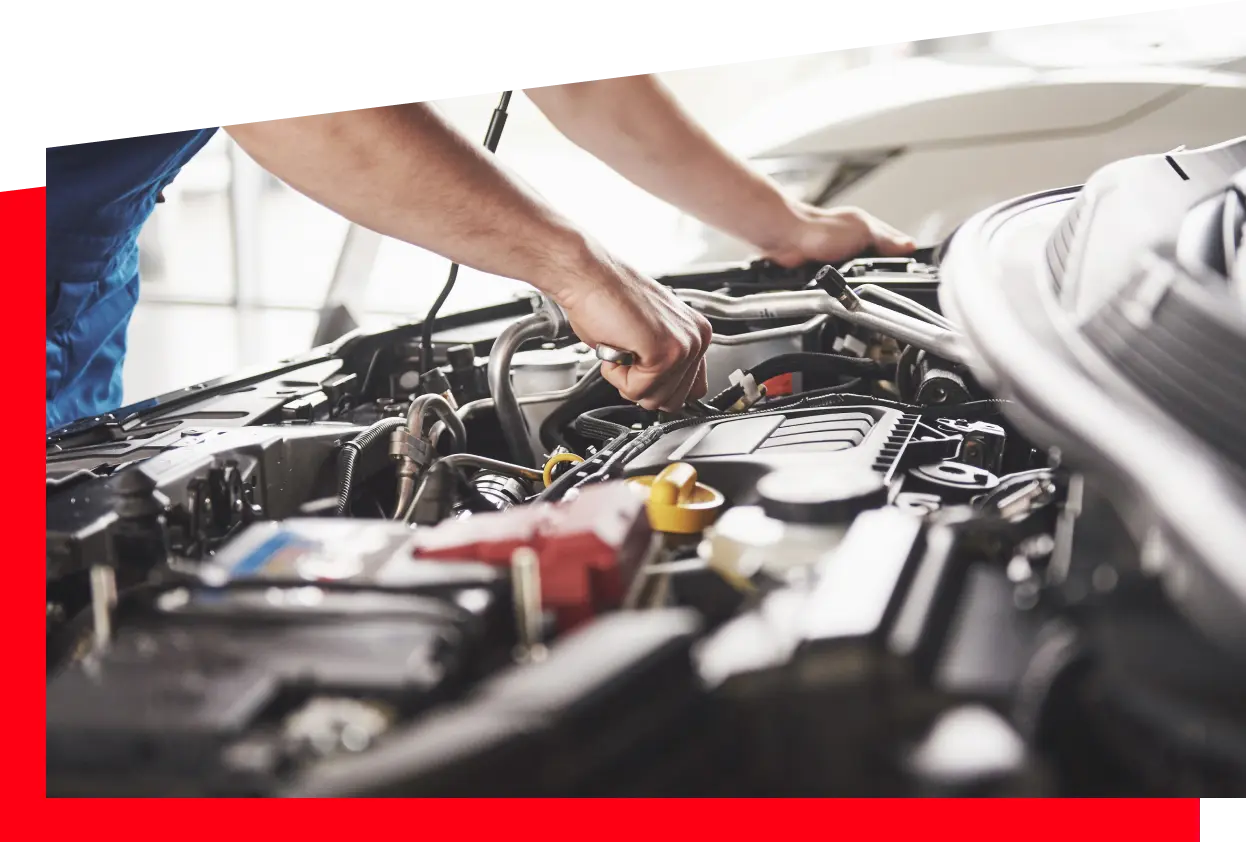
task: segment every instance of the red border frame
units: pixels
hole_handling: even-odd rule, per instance
[[[523,830],[578,838],[586,831],[609,838],[648,836],[659,830],[696,837],[747,836],[757,838],[784,832],[848,835],[870,839],[904,833],[923,842],[961,842],[972,837],[1013,842],[1125,838],[1171,842],[1199,837],[1199,803],[1195,800],[1153,801],[962,801],[940,800],[878,801],[588,801],[440,802],[419,804],[417,813],[404,801],[369,802],[365,807],[335,802],[294,804],[267,802],[152,802],[129,814],[123,802],[56,801],[44,818],[63,822],[83,818],[93,838],[133,837],[136,819],[148,828],[163,820],[161,832],[182,840],[217,839],[225,822],[235,834],[252,835],[266,830],[337,835],[394,818],[421,835],[441,830],[452,836],[496,826],[522,836]],[[8,382],[16,387],[7,422],[15,428],[19,446],[8,454],[6,475],[0,483],[0,511],[5,512],[7,569],[0,595],[0,629],[7,635],[7,662],[34,684],[42,641],[36,637],[38,531],[35,512],[44,510],[36,483],[41,465],[33,445],[44,422],[33,399],[43,361],[36,358],[39,329],[32,315],[39,301],[37,281],[45,266],[45,188],[0,193],[0,220],[13,316],[7,330]],[[11,802],[44,797],[45,788],[35,775],[35,758],[44,769],[45,746],[29,722],[39,719],[38,694],[19,693],[12,682],[0,700],[8,724],[2,783]]]

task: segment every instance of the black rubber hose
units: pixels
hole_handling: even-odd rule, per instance
[[[574,424],[575,431],[586,438],[601,441],[608,441],[628,431],[628,427],[617,423],[585,415],[581,415]]]
[[[586,409],[602,402],[618,398],[617,390],[603,378],[599,378],[587,392],[577,398],[559,404],[541,423],[539,429],[539,438],[543,446],[551,450],[560,445],[568,446],[562,437],[561,432],[568,424],[572,424]]]
[[[998,413],[1010,402],[1005,399],[991,399],[955,404],[921,406],[869,396],[843,393],[841,394],[822,394],[783,408],[823,406],[870,405],[896,409],[909,413],[918,414],[925,418],[959,418],[970,419],[990,416]]]
[[[635,405],[623,405],[600,408],[583,413],[574,421],[574,430],[587,438],[604,441],[612,439],[628,431],[632,423],[639,423],[647,426],[653,421],[653,414]],[[633,417],[625,422],[602,417],[606,415]]]
[[[779,375],[793,373],[838,376],[870,377],[881,378],[889,375],[882,365],[872,360],[844,355],[808,352],[796,352],[776,356],[762,362],[748,371],[759,384]],[[724,411],[743,396],[743,387],[736,385],[727,388],[706,402],[714,407]]]
[[[625,431],[602,447],[599,453],[584,462],[575,464],[537,496],[539,501],[556,501],[562,498],[567,491],[597,477],[602,465],[610,460],[609,454],[616,454],[638,435],[633,431]]]
[[[336,512],[338,516],[345,516],[349,510],[353,488],[355,463],[362,451],[373,445],[378,441],[383,440],[393,431],[406,425],[406,419],[391,417],[377,421],[353,439],[343,445],[339,454],[338,467],[338,491]]]

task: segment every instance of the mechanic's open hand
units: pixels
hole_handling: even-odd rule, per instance
[[[670,290],[642,274],[606,258],[601,272],[550,292],[553,298],[564,309],[578,338],[592,346],[603,343],[637,355],[633,366],[602,362],[602,376],[619,390],[623,397],[649,410],[677,411],[687,399],[704,397],[708,387],[703,356],[711,341],[712,329],[707,320],[677,298]]]
[[[857,208],[843,207],[826,209],[804,204],[794,206],[794,220],[781,244],[769,248],[765,256],[784,266],[794,267],[808,261],[837,262],[853,258],[871,247],[882,257],[896,257],[908,254],[916,248],[914,240],[888,224]]]

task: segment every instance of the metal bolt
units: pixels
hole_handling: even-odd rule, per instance
[[[519,547],[513,553],[511,559],[512,586],[519,644],[515,657],[521,664],[544,659],[545,649],[541,642],[543,617],[541,603],[539,557],[530,547]]]
[[[116,601],[116,592],[115,571],[110,566],[98,565],[90,568],[90,591],[92,606],[94,630],[94,643],[96,651],[101,651],[107,647],[111,640],[111,613]]]

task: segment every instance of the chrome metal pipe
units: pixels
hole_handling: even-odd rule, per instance
[[[731,320],[776,319],[794,319],[826,314],[879,332],[953,362],[967,362],[962,340],[957,332],[917,319],[892,309],[864,300],[851,310],[822,290],[806,290],[790,292],[769,292],[737,297],[697,290],[677,290],[676,295],[704,315]]]
[[[541,470],[467,453],[456,453],[440,458],[437,463],[448,469],[454,469],[460,467],[471,467],[537,482],[543,481],[543,471]],[[432,474],[431,470],[425,475],[426,479],[399,510],[403,521],[409,523],[415,511],[424,499],[429,487],[427,480]]]
[[[543,469],[539,469],[489,458],[468,453],[457,453],[443,457],[440,461],[450,467],[454,468],[465,466],[535,481],[543,481]]]
[[[408,410],[406,430],[396,430],[394,435],[400,437],[404,434],[417,439],[424,439],[427,434],[429,447],[435,447],[437,439],[426,430],[428,419],[434,415],[452,436],[452,449],[459,450],[465,447],[467,440],[465,426],[449,402],[439,394],[426,394],[415,397]],[[413,500],[416,489],[416,478],[421,467],[408,457],[402,457],[398,469],[397,502],[392,516],[396,520],[402,518]]]
[[[828,315],[816,315],[801,324],[788,327],[776,327],[734,335],[712,334],[711,344],[726,347],[733,347],[754,344],[774,338],[785,338],[793,334],[807,334],[814,330],[827,320]]]
[[[427,422],[430,416],[436,416],[443,429],[450,432],[452,439],[452,451],[460,451],[466,447],[467,437],[464,424],[458,416],[454,407],[440,394],[423,394],[413,400],[408,411],[408,432],[412,435],[421,437],[429,433]],[[430,436],[430,443],[436,445],[437,437]]]
[[[531,465],[540,458],[540,454],[534,454],[529,438],[525,420],[510,379],[511,362],[515,353],[524,342],[534,339],[555,339],[563,323],[546,307],[539,311],[512,323],[496,339],[488,359],[487,379],[500,425],[512,457],[518,462]]]
[[[949,330],[955,329],[951,321],[942,315],[899,293],[876,284],[867,283],[852,288],[858,295],[863,297],[867,295],[875,297],[881,302],[916,318],[932,323]]]

